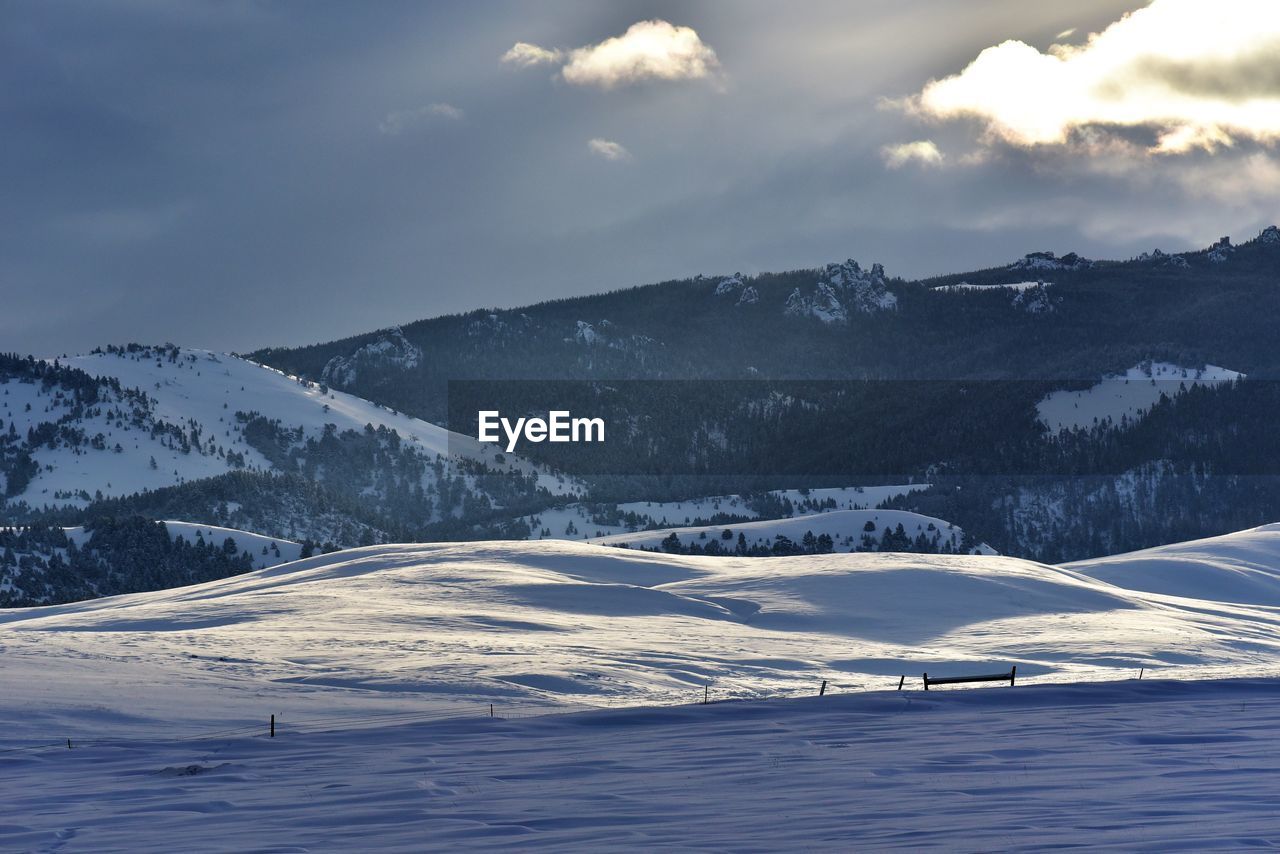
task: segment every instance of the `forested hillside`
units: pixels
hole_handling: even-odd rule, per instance
[[[635,512],[636,504],[877,484],[931,484],[896,494],[887,506],[945,520],[1003,553],[1057,561],[1208,535],[1280,519],[1277,481],[1280,357],[1271,322],[1280,314],[1280,230],[1272,228],[1238,246],[1225,239],[1200,252],[1103,262],[1037,251],[1004,267],[909,282],[853,261],[779,274],[705,276],[508,310],[436,318],[311,347],[260,350],[246,359],[165,345],[116,347],[58,362],[9,355],[0,362],[0,464],[7,523],[71,527],[129,518],[190,519],[331,548],[389,542],[621,533],[662,527],[658,516]],[[514,456],[475,442],[475,412],[483,407],[525,415],[561,408],[607,420],[607,441],[592,445],[524,444]],[[792,516],[782,509],[764,515],[696,514],[686,525]]]
[[[1271,320],[1280,315],[1280,229],[1272,227],[1236,246],[1227,237],[1202,251],[1168,255],[1158,250],[1128,261],[1099,261],[1038,251],[1004,267],[908,282],[852,262],[781,274],[706,276],[510,310],[444,317],[311,347],[261,350],[252,357],[474,435],[476,410],[488,407],[523,413],[563,408],[604,418],[613,428],[603,446],[525,446],[523,452],[583,476],[596,500],[675,499],[702,493],[924,478],[949,484],[898,499],[894,505],[951,519],[1006,552],[1046,559],[1064,559],[1218,533],[1280,517],[1280,496],[1268,478],[1276,473],[1280,362]],[[1124,416],[1084,418],[1072,430],[1051,430],[1038,409],[1053,392],[1088,390],[1108,376],[1150,377],[1152,403]],[[1207,365],[1233,380],[1201,384],[1195,379]],[[1152,375],[1153,362],[1172,373]]]

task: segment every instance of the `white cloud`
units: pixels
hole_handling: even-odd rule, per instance
[[[714,50],[703,42],[695,30],[689,27],[675,26],[662,19],[636,22],[622,35],[566,52],[521,42],[512,47],[501,59],[504,63],[527,67],[548,64],[562,63],[560,74],[567,83],[605,89],[648,80],[703,79],[719,70],[719,62]]]
[[[899,169],[910,163],[915,162],[925,166],[940,166],[943,160],[943,155],[934,142],[930,140],[920,140],[901,144],[884,146],[881,150],[881,154],[886,166],[891,169]]]
[[[631,159],[631,153],[619,143],[601,138],[594,138],[588,141],[588,150],[594,155],[610,161],[626,161]]]
[[[1044,53],[1020,41],[1008,41],[985,50],[961,73],[933,82],[900,105],[919,115],[935,119],[977,118],[985,124],[985,139],[1021,146],[1073,145],[1081,133],[1102,128],[1115,133],[1139,128],[1151,133],[1150,151],[1164,154],[1181,153],[1197,149],[1212,151],[1245,139],[1266,144],[1280,140],[1280,3],[1270,0],[1153,0],[1150,5],[1124,17],[1078,47],[1057,44]]]
[[[558,49],[546,49],[534,44],[523,42],[518,42],[500,58],[503,63],[525,68],[543,65],[557,64],[563,59],[564,53]]]
[[[465,116],[462,110],[447,103],[432,103],[424,106],[388,113],[378,125],[379,132],[389,135],[397,135],[416,126],[438,120],[459,121]]]

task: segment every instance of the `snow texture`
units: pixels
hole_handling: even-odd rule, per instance
[[[1067,568],[1095,579],[1131,589],[1191,598],[1209,599],[1267,606],[1280,606],[1280,524],[1272,524],[1245,531],[1194,541],[1163,546],[1126,554],[1104,557],[1068,564]]]
[[[267,738],[261,723],[250,731],[192,742],[165,736],[8,753],[0,793],[6,808],[0,847],[21,851],[244,851],[669,850],[698,851],[1037,851],[1085,846],[1103,850],[1184,851],[1273,847],[1280,842],[1273,763],[1280,742],[1280,681],[1183,682],[1135,680],[1101,684],[959,691],[904,691],[521,718],[471,716],[432,721],[428,715],[343,730],[282,720],[276,739]]]

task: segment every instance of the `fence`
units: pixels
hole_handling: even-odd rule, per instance
[[[469,705],[431,711],[403,711],[339,717],[291,719],[277,714],[265,714],[261,722],[222,729],[192,732],[166,738],[159,734],[155,737],[80,735],[0,748],[0,756],[31,751],[76,749],[82,747],[165,743],[169,744],[247,738],[274,738],[279,736],[344,731],[383,726],[480,718],[511,720],[545,717],[621,708],[639,709],[711,704],[724,702],[775,699],[797,699],[803,696],[828,696],[830,681],[823,679],[813,693],[791,694],[715,696],[713,682],[704,683],[699,696],[688,701],[668,704],[651,703],[632,706],[605,706],[581,704],[559,704],[552,706],[498,702]],[[926,686],[979,681],[1013,681],[1015,667],[1008,673],[977,677],[929,677],[925,674]],[[904,688],[906,675],[902,674],[896,687],[899,692]],[[1146,671],[1142,667],[1136,678],[1141,679]]]

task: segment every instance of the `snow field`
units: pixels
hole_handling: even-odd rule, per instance
[[[1142,668],[1177,677],[1255,674],[1280,654],[1280,614],[1263,604],[1196,599],[1124,589],[1075,571],[1003,557],[858,553],[771,559],[681,557],[565,542],[545,541],[377,546],[315,557],[203,585],[0,613],[0,649],[6,678],[0,708],[11,720],[4,737],[34,739],[93,732],[124,735],[145,722],[193,730],[250,725],[274,710],[288,719],[431,711],[483,707],[492,702],[539,706],[674,704],[700,698],[707,685],[721,699],[810,694],[824,678],[840,691],[896,686],[898,675],[958,675],[1013,664],[1030,683],[1128,677]]]
[[[281,731],[275,739],[237,734],[196,742],[111,742],[0,754],[0,801],[6,804],[0,847],[14,850],[109,851],[189,851],[472,850],[971,850],[1042,851],[1058,845],[1148,851],[1196,851],[1280,845],[1273,761],[1280,742],[1280,681],[1175,682],[1146,680],[1102,684],[846,695],[659,709],[628,709],[518,720],[469,718],[330,732]]]
[[[321,556],[187,588],[1,613],[0,849],[82,851],[257,850],[637,850],[1040,850],[1065,845],[1159,851],[1280,845],[1274,755],[1280,747],[1280,611],[1270,601],[1280,559],[1280,525],[1061,568],[995,556],[849,554],[767,559],[680,557],[553,541],[378,546]],[[919,673],[957,675],[1017,664],[1019,686],[919,690]],[[277,715],[277,738],[265,737],[270,714]]]

